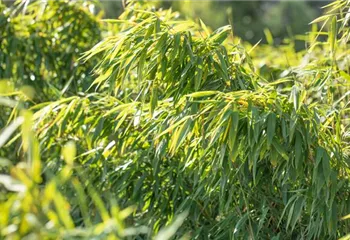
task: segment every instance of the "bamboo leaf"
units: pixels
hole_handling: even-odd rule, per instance
[[[285,150],[279,142],[275,139],[273,139],[272,144],[277,151],[284,159],[288,161],[289,159],[287,152]]]
[[[271,144],[274,137],[276,133],[276,117],[275,113],[271,113],[268,115],[267,122],[267,142],[269,146]]]

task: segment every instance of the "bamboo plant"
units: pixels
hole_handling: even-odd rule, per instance
[[[350,213],[349,154],[349,69],[346,58],[347,46],[342,37],[348,27],[337,28],[345,20],[332,17],[328,29],[314,30],[304,39],[309,48],[302,52],[295,52],[292,45],[277,47],[272,44],[249,47],[235,39],[229,26],[212,31],[201,21],[182,20],[177,13],[170,10],[156,10],[145,3],[131,1],[118,19],[104,20],[96,25],[97,31],[107,31],[104,38],[81,56],[79,66],[84,67],[96,62],[89,77],[93,79],[87,90],[75,93],[69,85],[66,91],[72,93],[47,101],[32,100],[24,90],[3,94],[2,98],[5,103],[20,100],[21,104],[11,109],[5,122],[10,123],[4,131],[13,129],[14,134],[10,141],[4,141],[4,148],[16,148],[16,153],[12,160],[20,165],[4,168],[27,187],[25,194],[11,192],[11,184],[5,185],[5,197],[1,200],[6,212],[0,224],[6,231],[0,231],[2,237],[44,236],[48,238],[63,237],[99,238],[162,239],[170,238],[200,239],[337,239],[349,232],[349,223],[341,218]],[[22,196],[32,199],[27,209],[22,201],[23,211],[14,216],[15,200]],[[32,170],[18,174],[22,161],[27,161]],[[15,127],[22,125],[22,129],[31,128],[27,121],[32,122],[32,136],[23,130],[16,132]],[[288,64],[275,57],[284,52]],[[60,211],[58,205],[70,206],[68,211]],[[320,35],[327,35],[328,42],[319,41]],[[40,223],[31,228],[31,218]],[[62,5],[76,5],[60,1]],[[36,6],[35,0],[28,8]],[[66,86],[56,85],[59,90]],[[20,123],[18,119],[28,119]]]

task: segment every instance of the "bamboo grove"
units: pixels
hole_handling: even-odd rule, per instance
[[[310,24],[310,33],[287,40],[280,46],[274,46],[272,36],[266,31],[268,43],[251,46],[235,36],[230,25],[212,31],[200,20],[187,20],[176,12],[154,8],[147,2],[128,1],[123,13],[118,19],[104,19],[96,1],[20,1],[10,7],[0,4],[0,94],[0,126],[0,239],[284,239],[348,239],[350,211],[349,155],[350,151],[349,110],[350,71],[348,42],[350,1],[335,1],[325,7],[325,14]],[[306,50],[295,52],[294,41],[305,41]]]

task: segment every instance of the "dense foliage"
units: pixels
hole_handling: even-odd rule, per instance
[[[327,7],[328,13],[314,21],[311,32],[302,38],[307,48],[303,51],[295,52],[295,39],[287,39],[285,45],[275,48],[270,33],[266,32],[268,44],[252,46],[233,36],[229,25],[212,31],[201,21],[183,20],[172,10],[156,10],[146,3],[129,2],[121,16],[114,20],[101,20],[92,1],[21,1],[9,9],[1,5],[0,66],[1,119],[0,148],[0,237],[7,239],[37,238],[50,239],[130,239],[336,239],[350,233],[350,217],[349,144],[349,93],[350,77],[348,41],[349,1],[335,1]]]

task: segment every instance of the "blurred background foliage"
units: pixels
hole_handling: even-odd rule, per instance
[[[159,0],[143,0],[139,2],[149,2],[157,7],[170,8],[181,13],[181,15],[191,19],[202,19],[207,25],[213,29],[232,23],[234,34],[244,40],[254,44],[260,40],[265,41],[264,29],[269,29],[271,32],[276,44],[282,43],[283,39],[293,37],[300,34],[302,35],[310,30],[310,22],[323,13],[322,7],[331,2],[330,0],[320,1],[312,1],[302,0],[298,1],[288,0],[264,1],[245,1],[227,0],[223,1],[209,0],[183,0],[179,1]],[[113,19],[118,17],[123,11],[123,0],[97,0],[99,8],[104,11],[104,17]],[[9,0],[4,3],[9,6],[16,0]],[[298,49],[303,48],[302,43],[298,43]]]
[[[234,1],[230,0],[226,1],[201,0],[193,1],[189,0],[177,1],[160,1],[149,1],[158,6],[166,8],[170,7],[191,19],[195,19],[200,18],[209,26],[213,29],[226,25],[232,24],[234,33],[239,37],[254,44],[260,40],[265,41],[264,29],[269,29],[275,39],[275,43],[281,43],[284,38],[288,37],[292,37],[299,34],[304,34],[310,30],[309,23],[323,12],[321,7],[332,1],[287,1],[283,0],[271,1]],[[104,10],[107,18],[114,18],[120,15],[122,11],[122,2],[119,0],[111,0],[107,1],[100,1]],[[301,48],[302,44],[297,47]]]

